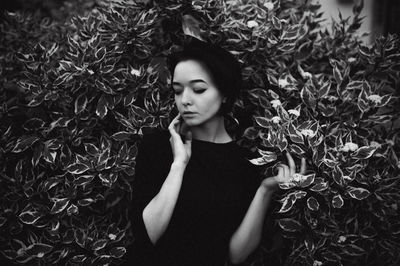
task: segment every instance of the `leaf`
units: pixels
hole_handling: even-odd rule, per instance
[[[347,189],[347,191],[351,197],[358,200],[362,200],[366,198],[370,195],[370,193],[367,189],[361,188],[357,188],[350,186],[348,186]]]
[[[61,212],[66,208],[69,203],[69,199],[67,198],[63,198],[59,199],[56,198],[52,199],[54,202],[53,206],[50,212],[52,214],[60,213]]]
[[[333,172],[332,171],[332,176],[334,180],[338,185],[343,186],[344,183],[343,178],[343,173],[341,169],[337,166],[335,166]]]
[[[342,251],[346,254],[350,256],[359,256],[364,254],[367,252],[364,249],[354,244],[347,244],[349,245],[345,245],[342,249]]]
[[[24,250],[28,256],[35,256],[40,258],[44,256],[46,254],[52,251],[53,247],[53,246],[41,243],[35,243],[29,246]]]
[[[361,147],[354,152],[354,154],[352,154],[352,158],[359,159],[366,159],[370,158],[377,149],[376,147],[364,146],[362,147]]]
[[[79,211],[78,207],[74,204],[71,204],[67,209],[67,213],[68,215],[77,214]]]
[[[18,216],[22,223],[23,222],[25,224],[34,224],[42,215],[37,210],[33,209],[29,209],[29,210],[24,211]]]
[[[305,152],[299,145],[295,144],[290,144],[289,147],[290,153],[297,154],[295,155],[300,155],[305,154]]]
[[[361,237],[366,238],[374,238],[378,234],[375,228],[368,226],[370,227],[362,228],[361,231]],[[392,231],[391,229],[392,234],[396,234],[393,229]]]
[[[337,84],[341,84],[343,80],[343,77],[340,71],[337,66],[337,64],[334,64],[333,72],[333,76],[335,79],[337,83]]]
[[[104,96],[105,95],[102,95],[99,100],[97,104],[96,111],[96,115],[103,119],[107,114],[108,109],[107,106],[106,100]]]
[[[28,120],[21,126],[26,130],[27,130],[31,131],[40,129],[44,126],[45,122],[42,119],[38,118],[32,118]]]
[[[283,32],[281,38],[283,40],[298,40],[303,37],[306,33],[307,32],[305,27],[306,26],[301,24],[297,24],[295,25],[291,25],[286,29]]]
[[[87,206],[94,202],[95,202],[95,200],[91,198],[88,198],[84,199],[78,200],[78,205],[83,206]]]
[[[299,144],[304,144],[304,140],[302,135],[300,131],[296,129],[294,125],[291,123],[290,122],[287,129],[288,129],[289,136],[292,141]]]
[[[92,248],[94,250],[99,250],[103,248],[107,245],[108,241],[109,240],[104,239],[100,239],[93,243]]]
[[[66,170],[67,171],[72,174],[81,174],[87,171],[90,168],[87,165],[79,163],[74,163],[76,164],[72,164],[67,167]]]
[[[106,51],[105,47],[102,47],[96,51],[95,54],[96,61],[98,62],[104,59],[106,52]]]
[[[300,94],[301,98],[305,105],[309,107],[314,110],[316,106],[316,101],[315,97],[308,87],[306,86],[304,86]]]
[[[331,82],[329,81],[327,82],[326,82],[319,88],[318,95],[319,98],[323,98],[325,97],[329,94],[331,86]]]
[[[314,181],[315,180],[315,176],[316,174],[314,173],[312,174],[304,175],[303,178],[299,183],[299,185],[303,188],[310,186]]]
[[[130,105],[133,104],[133,103],[136,99],[136,94],[138,93],[134,92],[131,92],[125,96],[124,99],[124,105],[125,107]]]
[[[312,196],[307,199],[307,207],[312,211],[316,211],[318,210],[320,205],[319,206],[319,202]]]
[[[196,38],[200,40],[202,40],[200,33],[200,23],[192,16],[188,14],[182,16],[182,29],[185,35],[191,36]]]
[[[13,148],[12,152],[17,153],[23,152],[24,151],[30,147],[37,141],[39,140],[39,138],[35,136],[30,136],[26,135],[19,138],[16,143],[14,148]]]
[[[57,153],[56,151],[49,151],[48,149],[44,149],[43,153],[42,156],[43,154],[43,159],[48,162],[52,164],[56,163],[55,162],[56,157]]]
[[[87,258],[87,256],[85,255],[76,255],[72,257],[70,261],[74,263],[83,263]]]
[[[89,155],[94,156],[98,156],[99,152],[100,152],[99,150],[94,144],[90,143],[84,143],[85,150]]]
[[[74,184],[78,186],[82,186],[87,184],[91,182],[94,178],[94,175],[81,175],[74,179]]]
[[[253,119],[255,119],[256,123],[260,126],[264,128],[268,128],[271,127],[271,123],[270,122],[267,118],[259,116],[257,116]]]
[[[112,257],[116,258],[120,258],[124,256],[126,252],[126,248],[124,247],[114,247],[109,250],[109,255]]]
[[[323,257],[324,258],[328,261],[336,262],[341,261],[341,257],[337,254],[333,252],[330,250],[326,250],[321,253]]]
[[[279,219],[278,222],[279,225],[284,231],[289,232],[295,232],[300,231],[304,228],[303,227],[300,222],[297,221],[293,219],[287,218],[283,218],[285,219]]]
[[[341,208],[344,204],[343,198],[341,197],[342,196],[338,194],[334,196],[332,200],[332,204],[334,208]]]
[[[277,212],[281,213],[284,213],[289,211],[293,206],[297,199],[295,193],[291,193],[286,196],[286,197],[281,200],[282,201],[282,205],[279,211]]]
[[[282,29],[282,24],[280,20],[275,16],[273,16],[272,19],[272,23],[275,29],[280,30]]]
[[[135,115],[141,118],[145,118],[149,116],[149,113],[147,111],[140,107],[135,105],[130,105],[131,107],[131,109],[134,114]]]
[[[321,192],[325,190],[329,187],[328,182],[321,182],[314,185],[314,186],[309,189],[312,191],[317,192]]]
[[[82,94],[78,96],[75,102],[75,106],[74,110],[75,114],[79,114],[80,113],[84,110],[85,110],[88,102],[87,98],[85,94]]]
[[[259,133],[259,130],[258,130],[253,127],[250,127],[246,128],[246,129],[243,134],[244,137],[250,139],[250,140],[254,140],[258,137]]]
[[[124,141],[129,140],[132,135],[132,133],[125,131],[122,131],[115,133],[111,136],[114,140],[119,141]]]
[[[87,238],[87,236],[83,229],[78,228],[74,230],[74,237],[75,241],[79,246],[84,247],[85,247],[85,243]]]

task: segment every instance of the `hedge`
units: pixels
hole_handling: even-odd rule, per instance
[[[120,1],[89,1],[82,10],[67,2],[51,19],[40,13],[16,12],[6,13],[0,25],[1,98],[0,117],[0,251],[9,263],[22,264],[106,265],[123,263],[126,249],[134,240],[127,215],[135,189],[131,186],[134,176],[137,145],[143,135],[155,129],[165,129],[172,117],[173,95],[168,85],[170,79],[165,60],[168,53],[179,48],[193,36],[218,44],[232,52],[243,63],[244,92],[229,117],[236,134],[244,133],[240,144],[261,154],[253,163],[264,165],[263,175],[269,176],[273,165],[281,160],[282,151],[288,150],[298,158],[306,156],[309,168],[307,174],[284,186],[276,196],[266,221],[262,245],[248,261],[247,265],[396,265],[400,263],[400,219],[398,210],[400,197],[399,118],[400,43],[397,36],[391,35],[377,38],[373,45],[364,45],[355,33],[363,20],[360,16],[362,1],[355,5],[352,17],[334,22],[328,31],[322,26],[319,6],[309,1],[277,0],[251,0],[229,1],[214,0]]]

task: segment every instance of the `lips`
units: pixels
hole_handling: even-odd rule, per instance
[[[192,112],[187,111],[183,112],[184,115],[188,115],[195,114],[195,112]]]

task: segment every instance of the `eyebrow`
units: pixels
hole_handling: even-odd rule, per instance
[[[190,83],[193,84],[191,83],[196,83],[200,82],[208,84],[207,82],[201,79],[195,79],[188,82]],[[181,85],[181,83],[173,81],[175,82],[171,83],[174,85]]]

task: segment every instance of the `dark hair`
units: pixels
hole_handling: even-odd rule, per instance
[[[239,63],[231,53],[216,45],[193,38],[188,43],[184,45],[183,50],[170,54],[167,60],[168,66],[173,80],[174,69],[179,62],[192,59],[200,62],[205,65],[218,89],[226,98],[226,102],[222,104],[219,114],[224,115],[232,111],[233,106],[237,98],[239,97],[242,84],[241,68]]]

